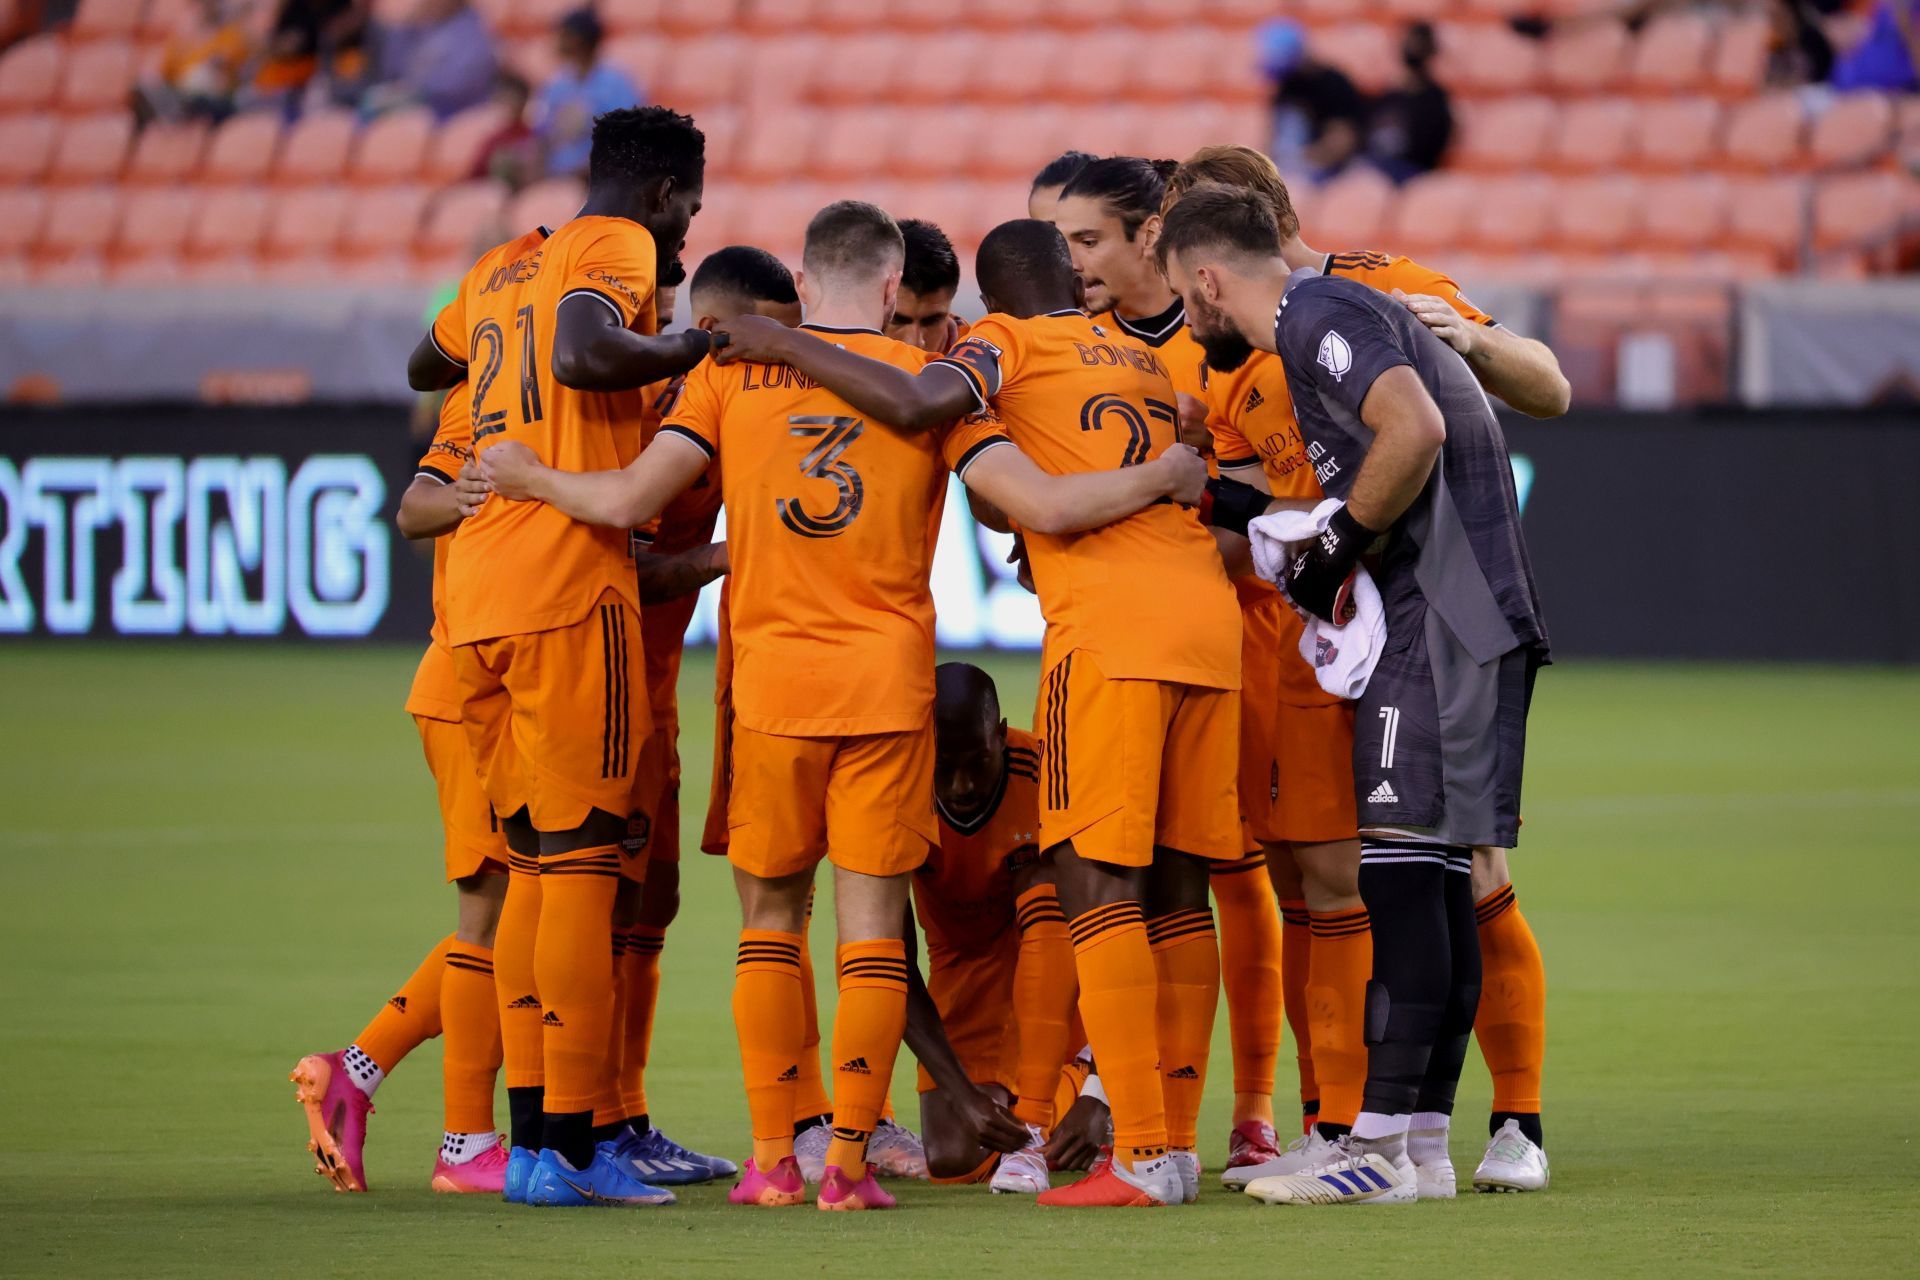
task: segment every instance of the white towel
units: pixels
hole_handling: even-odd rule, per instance
[[[1344,626],[1337,626],[1302,611],[1307,622],[1299,643],[1301,657],[1314,669],[1317,681],[1328,694],[1353,701],[1363,694],[1386,641],[1383,601],[1366,568],[1356,567],[1354,588],[1355,618]],[[1284,511],[1258,517],[1249,524],[1249,536],[1257,574],[1284,589],[1284,570],[1298,547],[1324,531],[1333,513],[1343,504],[1337,499],[1327,499],[1310,512]]]

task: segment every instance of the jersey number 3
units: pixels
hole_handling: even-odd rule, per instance
[[[807,513],[798,497],[777,499],[776,504],[780,519],[791,531],[809,538],[828,538],[844,532],[858,516],[863,505],[864,487],[860,474],[841,457],[864,430],[863,419],[843,416],[793,415],[788,418],[791,436],[818,441],[801,459],[799,466],[803,476],[830,481],[839,493],[834,509],[819,518]]]

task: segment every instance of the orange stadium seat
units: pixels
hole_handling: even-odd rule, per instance
[[[424,174],[437,183],[462,182],[471,175],[480,158],[481,147],[507,123],[504,108],[489,104],[472,108],[453,117],[439,127],[428,148]]]
[[[907,177],[938,177],[960,172],[972,172],[976,166],[991,165],[998,150],[992,144],[992,123],[996,117],[985,107],[967,105],[929,106],[896,108],[886,114],[898,136],[886,146],[890,158],[885,168],[892,173]]]
[[[105,37],[131,39],[140,32],[147,0],[81,0],[75,9],[69,31],[74,40],[90,40]]]
[[[896,114],[876,112],[865,108],[849,107],[829,112],[809,169],[822,177],[840,179],[885,173],[890,170],[895,152],[913,141],[896,123]]]
[[[0,180],[23,183],[37,182],[45,175],[52,161],[57,138],[57,123],[55,119],[43,115],[0,117]]]
[[[511,37],[546,37],[550,39],[558,22],[572,10],[580,7],[576,0],[512,0],[495,6],[489,6],[485,15],[492,31]]]
[[[1242,117],[1237,109],[1224,104],[1194,102],[1175,108],[1151,112],[1143,119],[1137,147],[1140,153],[1152,157],[1181,160],[1203,146],[1218,144],[1257,144],[1265,140],[1241,136],[1239,126]]]
[[[1516,93],[1534,88],[1540,80],[1543,57],[1541,41],[1524,37],[1504,26],[1476,23],[1450,23],[1443,27],[1439,36],[1439,52],[1435,73],[1441,82],[1467,95]]]
[[[1076,144],[1074,131],[1077,115],[1060,106],[987,103],[982,106],[977,136],[960,143],[971,156],[970,168],[990,177],[1028,178],[1050,159]],[[952,167],[942,168],[938,162],[947,139],[939,136],[916,149],[924,154],[915,160],[916,169],[936,177],[953,173]]]
[[[58,191],[49,199],[36,246],[36,259],[42,261],[103,253],[112,241],[121,216],[123,195],[116,187],[103,187]]]
[[[1382,0],[1380,7],[1384,14],[1396,21],[1438,21],[1450,16],[1455,6],[1453,0]]]
[[[1610,20],[1583,24],[1553,34],[1547,42],[1544,67],[1547,82],[1561,92],[1592,93],[1614,87],[1622,77],[1631,41],[1624,24]]]
[[[376,186],[416,179],[425,167],[427,151],[435,131],[434,116],[425,108],[412,108],[381,115],[364,128],[348,169],[350,180],[360,184]]]
[[[1719,246],[1726,232],[1729,194],[1727,182],[1716,174],[1654,179],[1644,186],[1642,229],[1646,243],[1654,249],[1695,250]]]
[[[1217,34],[1204,28],[1154,33],[1147,36],[1152,55],[1133,64],[1125,86],[1129,96],[1142,96],[1186,105],[1196,101],[1196,95],[1212,76],[1220,56],[1220,46]]]
[[[1855,167],[1876,161],[1888,153],[1893,141],[1895,118],[1892,99],[1876,93],[1858,92],[1840,96],[1814,119],[1810,132],[1808,149],[1814,164],[1829,168]]]
[[[890,6],[887,0],[814,0],[810,25],[816,29],[844,33],[871,33],[888,28],[891,19]]]
[[[1809,214],[1808,183],[1799,177],[1759,177],[1734,180],[1729,186],[1728,229],[1730,247],[1765,251],[1783,266],[1796,260],[1805,248]]]
[[[737,96],[738,74],[742,66],[747,46],[741,36],[717,33],[676,42],[671,53],[657,64],[647,86],[653,98],[677,109],[696,113],[706,104],[732,102]]]
[[[634,33],[645,33],[650,36],[659,30],[664,10],[676,7],[667,0],[601,0],[596,10],[607,32],[613,36],[622,36]]]
[[[782,183],[759,187],[753,197],[743,205],[741,220],[736,224],[735,235],[738,240],[767,249],[795,264],[808,220],[831,198],[825,189],[811,183]]]
[[[699,3],[670,2],[659,5],[657,21],[661,30],[676,37],[716,31],[732,31],[742,26],[740,15],[751,0],[699,0]],[[804,11],[807,6],[799,0],[778,0],[772,7],[780,7],[783,3],[791,8]]]
[[[1116,17],[1120,17],[1124,26],[1124,14],[1115,12],[1120,8],[1113,0],[1050,0],[1047,4],[1039,7],[1047,21],[1055,25],[1070,28],[1083,28],[1113,24]]]
[[[132,190],[126,201],[113,248],[115,257],[128,261],[151,259],[175,261],[180,257],[200,204],[199,192],[189,189]]]
[[[132,133],[132,120],[129,112],[117,112],[100,115],[72,118],[63,122],[53,156],[49,180],[66,183],[112,181],[119,177],[128,154]]]
[[[346,190],[338,187],[312,187],[275,193],[262,245],[263,255],[268,259],[330,253],[340,234],[351,198]]]
[[[817,0],[738,0],[738,25],[757,31],[784,33],[799,29],[811,29],[814,23],[818,6]]]
[[[362,261],[382,256],[392,256],[409,252],[422,225],[430,193],[424,186],[410,184],[356,192],[348,205],[340,234],[339,246],[342,255]],[[565,214],[569,218],[579,209],[577,204]]]
[[[1313,31],[1308,38],[1308,48],[1315,59],[1333,65],[1343,71],[1363,90],[1376,92],[1389,87],[1401,64],[1397,55],[1397,37],[1386,28],[1376,24],[1355,22]],[[1351,9],[1345,0],[1341,0],[1342,9]]]
[[[1347,173],[1320,188],[1314,196],[1314,220],[1311,226],[1303,226],[1302,237],[1322,248],[1365,249],[1380,243],[1386,229],[1389,206],[1395,197],[1392,184],[1370,169]]]
[[[1632,152],[1644,166],[1665,170],[1693,170],[1709,166],[1720,138],[1722,115],[1720,102],[1710,97],[1690,97],[1643,103],[1639,107],[1633,133]]]
[[[1691,12],[1661,14],[1647,24],[1634,42],[1630,58],[1628,78],[1633,86],[1644,91],[1671,92],[1703,87],[1710,77],[1710,59],[1715,43],[1715,29],[1707,15]]]
[[[746,59],[739,82],[741,98],[748,103],[789,102],[807,97],[814,82],[822,74],[828,55],[828,43],[823,37],[808,34],[800,36],[756,39],[747,48]]]
[[[584,183],[572,178],[555,178],[533,183],[512,197],[508,207],[506,221],[510,234],[541,226],[557,228],[577,213],[585,198]]]
[[[1048,21],[1048,5],[1035,6],[1028,0],[971,0],[965,10],[968,21],[988,27],[1005,29],[1018,28],[1021,40],[1033,35],[1030,25],[1036,20]]]
[[[194,172],[206,147],[208,132],[204,126],[152,123],[145,127],[135,139],[124,172],[125,181],[135,184],[169,184],[181,182]]]
[[[934,33],[918,33],[910,37],[903,53],[896,91],[901,100],[924,103],[965,99],[973,94],[979,69],[989,52],[984,37],[972,32],[954,31]]]
[[[256,250],[264,234],[270,210],[267,193],[256,189],[237,188],[209,192],[189,228],[185,248],[188,258],[201,262],[230,257],[250,257]]]
[[[953,22],[955,10],[949,0],[892,0],[886,6],[888,21],[897,28],[918,33],[934,30],[948,30]],[[961,34],[958,28],[952,28],[951,34]],[[857,4],[863,0],[853,0]]]
[[[1713,86],[1722,96],[1744,98],[1759,92],[1765,76],[1773,45],[1772,22],[1764,12],[1732,16],[1721,29],[1710,69]]]
[[[1093,104],[1134,97],[1131,68],[1144,65],[1158,58],[1158,40],[1126,27],[1077,33],[1063,38],[1070,43],[1071,55],[1055,65],[1046,85],[1046,97],[1065,102]]]
[[[134,46],[126,40],[102,40],[73,46],[64,64],[58,101],[60,109],[70,112],[88,112],[127,107],[136,72],[136,56]]]
[[[52,103],[61,84],[61,70],[66,58],[66,46],[56,34],[41,34],[22,40],[0,56],[0,112],[20,112],[38,110]]]
[[[1561,115],[1558,136],[1551,148],[1549,158],[1554,167],[1566,172],[1583,173],[1618,167],[1626,155],[1635,120],[1635,106],[1630,100],[1613,98],[1580,99],[1568,104]]]
[[[281,184],[306,185],[339,181],[345,173],[359,126],[358,118],[349,110],[330,110],[309,113],[289,127],[274,163],[273,176]]]
[[[106,277],[106,266],[102,257],[96,252],[79,252],[72,255],[40,259],[34,265],[32,275],[33,282],[40,285],[68,288],[93,286],[103,283]]]
[[[990,43],[990,54],[979,66],[976,93],[982,100],[1004,102],[1026,101],[1051,98],[1050,85],[1059,68],[1076,55],[1071,43],[1052,33],[1036,32],[1017,40],[997,40]]]
[[[435,195],[413,245],[415,255],[424,261],[458,260],[462,270],[491,245],[527,228],[509,226],[504,220],[508,193],[502,184],[492,180],[473,180],[443,189]]]
[[[1484,180],[1479,188],[1480,212],[1473,225],[1474,243],[1479,249],[1491,253],[1516,253],[1534,249],[1547,241],[1555,188],[1549,181],[1532,176]]]
[[[1541,161],[1549,138],[1557,132],[1560,112],[1556,103],[1544,97],[1526,96],[1455,105],[1456,133],[1448,154],[1449,164],[1474,170],[1501,170],[1533,167]]]
[[[1121,7],[1125,22],[1144,27],[1185,27],[1194,22],[1196,5],[1189,0],[1125,0]]]
[[[0,258],[23,257],[31,248],[38,235],[45,216],[48,197],[42,190],[24,187],[0,188]]]
[[[737,146],[740,140],[743,112],[737,106],[719,105],[705,108],[698,115],[696,121],[704,136],[704,147],[709,188],[713,183],[713,175],[722,175],[722,180],[731,173]]]
[[[1903,204],[1910,203],[1911,193],[1906,188],[1912,180],[1893,173],[1862,173],[1827,178],[1815,186],[1811,229],[1815,250],[1853,249],[1875,254],[1885,253],[1900,226]]]
[[[842,36],[828,41],[824,64],[810,86],[810,96],[817,100],[833,104],[864,104],[864,109],[875,114],[873,104],[891,96],[909,45],[907,38],[888,32]]]
[[[1777,171],[1798,165],[1805,126],[1804,111],[1798,99],[1791,93],[1782,92],[1740,103],[1732,108],[1727,124],[1723,147],[1724,159],[1734,168],[1762,171]]]
[[[657,97],[657,74],[669,50],[669,45],[651,30],[643,33],[620,35],[609,39],[602,47],[602,59],[624,71],[635,80],[649,97]]]
[[[1095,112],[1066,111],[1061,119],[1065,133],[1060,135],[1061,146],[1036,157],[1030,168],[1037,170],[1040,165],[1068,147],[1100,155],[1133,154],[1136,141],[1156,113],[1153,107],[1142,104],[1121,103]]]
[[[1272,0],[1204,0],[1206,16],[1217,25],[1232,28],[1251,28],[1273,17],[1276,7]]]
[[[240,183],[260,181],[267,176],[280,141],[281,133],[279,120],[271,115],[263,113],[233,116],[216,130],[206,148],[201,167],[202,178],[215,183]]]
[[[1477,198],[1475,181],[1465,176],[1442,171],[1415,178],[1401,189],[1382,242],[1393,245],[1394,250],[1418,257],[1446,252],[1467,241],[1468,229],[1476,215]]]
[[[735,167],[740,173],[757,178],[791,177],[807,172],[811,152],[818,144],[825,118],[819,110],[780,103],[759,107],[748,115],[743,144],[736,149]]]
[[[1574,251],[1612,251],[1627,248],[1639,227],[1645,197],[1640,182],[1629,178],[1606,176],[1574,179],[1560,184],[1553,203],[1556,240],[1564,247]]]

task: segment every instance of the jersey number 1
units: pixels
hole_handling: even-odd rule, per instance
[[[841,457],[864,430],[863,419],[845,416],[790,415],[790,435],[819,442],[800,459],[800,470],[806,477],[831,481],[838,491],[838,500],[832,511],[818,518],[804,510],[798,497],[775,500],[780,519],[791,531],[809,538],[828,538],[843,532],[858,517],[865,497],[862,476]]]
[[[471,344],[472,363],[480,365],[479,375],[475,378],[472,405],[473,438],[476,445],[488,435],[506,431],[506,410],[484,411],[484,403],[503,363],[505,340],[503,330],[497,321],[488,318],[475,328]],[[520,378],[521,415],[523,423],[529,424],[541,421],[543,417],[537,374],[537,346],[532,305],[519,308],[515,318],[515,326],[521,337]]]

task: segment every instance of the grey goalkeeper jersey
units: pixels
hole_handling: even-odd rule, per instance
[[[1473,660],[1482,665],[1522,645],[1548,650],[1547,631],[1521,529],[1517,498],[1504,435],[1489,400],[1460,355],[1433,334],[1397,300],[1355,281],[1304,269],[1291,276],[1276,315],[1275,332],[1303,441],[1322,487],[1331,496],[1345,499],[1374,439],[1359,412],[1373,381],[1395,366],[1412,366],[1443,414],[1447,434],[1437,464],[1418,498],[1391,528],[1376,573],[1387,610],[1390,636],[1396,619],[1423,602],[1442,619]]]

